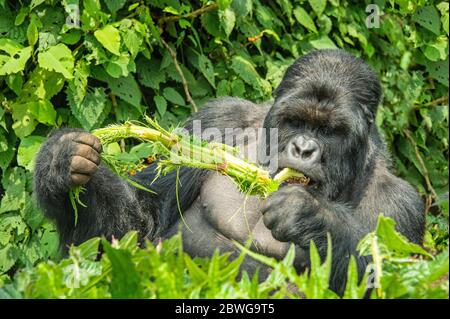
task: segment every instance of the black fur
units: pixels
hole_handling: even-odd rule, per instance
[[[203,128],[215,127],[222,131],[226,128],[262,127],[275,127],[279,129],[279,153],[281,166],[289,166],[303,171],[317,183],[310,187],[292,185],[283,187],[269,198],[263,210],[265,223],[275,239],[294,243],[307,251],[310,241],[314,240],[323,258],[327,247],[326,234],[331,233],[333,248],[333,265],[331,288],[341,293],[345,284],[347,264],[350,256],[355,255],[357,242],[375,227],[378,215],[382,213],[395,219],[398,230],[414,242],[421,243],[424,231],[423,203],[415,190],[408,184],[390,173],[390,161],[374,122],[381,93],[380,85],[376,75],[363,61],[339,50],[324,50],[311,53],[299,59],[290,67],[275,94],[275,100],[269,111],[267,105],[259,106],[240,99],[228,98],[212,101],[191,119],[201,119]],[[48,217],[56,221],[63,247],[73,243],[79,243],[93,236],[101,235],[118,237],[133,229],[139,230],[142,237],[152,239],[165,236],[178,221],[179,216],[175,194],[175,174],[170,174],[149,185],[154,176],[154,164],[133,177],[155,191],[157,196],[135,189],[101,166],[88,183],[81,198],[88,208],[80,208],[78,226],[74,226],[73,212],[67,194],[70,187],[68,167],[71,151],[64,142],[58,142],[62,135],[73,130],[64,129],[54,132],[42,147],[37,158],[35,177],[35,190],[39,201]],[[180,201],[183,212],[191,206],[200,194],[202,184],[209,173],[194,169],[182,169],[180,175]],[[320,145],[321,160],[306,168],[288,156],[287,147],[297,136],[305,136]],[[364,272],[369,259],[357,257],[360,274]],[[192,132],[192,121],[185,126]]]

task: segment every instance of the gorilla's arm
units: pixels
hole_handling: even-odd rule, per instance
[[[119,237],[131,229],[139,230],[141,234],[145,235],[153,229],[155,207],[151,207],[153,202],[149,198],[150,194],[136,189],[125,182],[101,164],[91,175],[85,174],[73,174],[71,162],[76,151],[73,139],[84,131],[73,129],[61,129],[54,132],[43,145],[37,157],[34,178],[36,196],[47,217],[55,221],[60,237],[60,242],[63,249],[69,244],[73,243],[78,244],[94,236],[105,235],[108,239],[112,236]],[[74,179],[90,179],[84,186],[85,190],[80,197],[85,207],[77,203],[78,213],[77,225],[75,225],[75,214],[69,198],[69,191],[73,185]]]
[[[37,156],[34,180],[37,199],[46,216],[55,221],[60,237],[62,248],[72,243],[78,244],[94,236],[119,237],[131,230],[138,230],[141,236],[152,239],[156,236],[161,236],[179,217],[178,201],[182,211],[188,209],[198,195],[203,179],[207,172],[195,169],[182,168],[179,173],[179,187],[178,200],[175,195],[177,174],[173,172],[160,178],[154,183],[150,185],[155,176],[156,164],[152,165],[135,175],[133,179],[139,183],[155,191],[156,195],[134,188],[113,173],[102,164],[86,162],[84,158],[82,168],[86,170],[79,174],[73,172],[73,157],[78,153],[74,140],[78,134],[89,134],[79,129],[61,129],[53,132],[41,148]],[[244,100],[235,98],[224,98],[211,101],[192,117],[185,127],[189,132],[193,134],[193,120],[201,120],[201,130],[208,128],[218,128],[221,135],[216,137],[221,143],[225,128],[244,127],[252,126],[265,115],[266,109]],[[78,204],[78,220],[75,226],[75,215],[68,194],[74,183],[78,185],[84,185],[85,190],[80,197],[86,208]],[[87,153],[81,156],[90,158]]]
[[[357,243],[367,234],[375,229],[378,217],[381,213],[394,219],[397,224],[397,230],[415,243],[420,243],[423,237],[423,227],[424,223],[423,204],[417,192],[406,182],[384,171],[383,176],[372,177],[371,182],[366,191],[366,195],[358,207],[354,208],[335,202],[328,201],[319,195],[314,195],[302,186],[294,185],[283,187],[269,198],[263,210],[265,224],[272,231],[272,235],[278,240],[292,242],[307,250],[312,239],[314,241],[322,258],[326,257],[327,243],[327,233],[330,233],[332,242],[332,268],[330,282],[331,289],[342,294],[345,287],[349,259],[352,254],[356,258],[360,279],[370,261],[370,257],[360,257],[356,250]]]

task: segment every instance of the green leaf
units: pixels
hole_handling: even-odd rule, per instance
[[[228,8],[222,11],[219,11],[220,22],[223,29],[228,39],[235,25],[236,18],[235,16],[235,12]]]
[[[412,20],[416,22],[423,27],[437,35],[440,35],[440,23],[439,14],[434,6],[431,5],[427,6],[418,8],[416,12],[412,15]]]
[[[361,255],[371,255],[373,238],[376,237],[376,240],[379,247],[382,258],[390,257],[391,255],[399,257],[408,256],[411,254],[418,254],[430,257],[430,254],[421,247],[419,245],[409,242],[407,238],[395,230],[395,222],[393,219],[379,215],[377,226],[374,232],[369,234],[359,243],[357,248]]]
[[[298,22],[307,29],[316,33],[318,32],[315,25],[313,21],[309,15],[302,7],[299,6],[294,9],[294,15]]]
[[[239,76],[243,80],[248,84],[259,90],[261,93],[266,94],[270,92],[271,88],[270,83],[260,77],[254,66],[248,60],[241,56],[234,56],[232,59],[232,63],[231,67]]]
[[[4,172],[14,157],[16,149],[15,146],[16,136],[13,134],[7,134],[3,133],[3,129],[1,127],[0,130],[0,167]],[[1,119],[1,114],[3,110],[4,109],[0,109],[0,117]]]
[[[22,89],[23,83],[23,76],[19,74],[9,74],[6,79],[6,83],[11,90],[17,95],[20,95]]]
[[[128,54],[124,54],[120,56],[113,56],[108,63],[106,67],[106,70],[108,74],[114,78],[126,77],[129,75],[130,57]]]
[[[33,171],[34,163],[34,159],[39,150],[41,145],[45,139],[44,137],[40,136],[29,136],[22,139],[19,146],[18,150],[17,159],[18,165],[26,168],[31,171]]]
[[[86,241],[80,245],[78,246],[71,246],[70,249],[70,254],[74,255],[79,254],[81,258],[87,259],[94,260],[98,257],[100,241],[100,238],[96,237],[95,237]]]
[[[36,7],[45,2],[45,0],[32,0],[30,6],[30,10],[32,10]]]
[[[144,86],[155,89],[155,90],[159,90],[159,84],[166,82],[166,74],[164,70],[159,69],[160,65],[160,61],[152,58],[150,61],[143,59],[138,59],[137,63],[138,81]]]
[[[107,7],[110,12],[114,14],[124,6],[127,1],[128,0],[109,0],[105,1]]]
[[[325,35],[310,41],[311,46],[312,46],[316,49],[322,50],[323,49],[336,49],[337,47],[331,39],[326,35]]]
[[[154,98],[153,98],[157,109],[161,117],[162,116],[165,114],[165,113],[167,109],[167,103],[163,96],[154,96]]]
[[[30,22],[27,29],[27,36],[28,42],[30,46],[34,46],[37,43],[38,39],[38,28],[42,27],[42,23],[40,21],[38,17],[34,12],[30,17]]]
[[[10,244],[2,248],[0,248],[0,273],[3,273],[9,270],[16,262],[19,256],[19,251],[17,247]]]
[[[25,202],[26,196],[25,190],[26,184],[26,177],[25,172],[22,168],[17,167],[7,170],[4,174],[2,180],[2,185],[4,190],[5,188],[5,193],[1,200],[0,209],[0,214],[5,212],[18,210],[22,207]],[[12,215],[8,225],[15,220],[17,221],[13,223],[19,226],[20,217],[14,219]],[[2,224],[6,223],[5,219],[0,219],[0,223]]]
[[[136,30],[132,28],[133,29],[127,29],[123,34],[123,38],[125,46],[127,47],[132,57],[134,58],[142,48],[143,39],[142,35],[137,32],[136,31]]]
[[[39,100],[31,102],[21,103],[20,102],[13,104],[13,120],[15,121],[12,127],[18,137],[22,138],[31,134],[34,130],[38,123],[42,123],[48,125],[55,125],[56,116],[56,112],[53,107],[52,103],[48,100]]]
[[[327,0],[308,0],[309,3],[311,7],[314,11],[319,18],[325,9]]]
[[[203,55],[199,55],[198,58],[198,65],[199,69],[211,85],[215,88],[215,79],[214,68],[211,61],[205,56]]]
[[[447,57],[448,58],[444,61],[432,62],[434,61],[426,61],[426,64],[427,70],[433,78],[437,80],[441,83],[447,87],[449,86],[449,58]]]
[[[233,1],[231,0],[218,0],[217,3],[220,11],[221,10],[226,10],[230,6]]]
[[[78,103],[82,102],[86,94],[88,81],[88,77],[90,72],[89,64],[83,60],[79,60],[76,64],[74,74],[74,78],[69,82],[68,86],[72,93],[74,100]]]
[[[60,73],[67,79],[73,79],[74,59],[71,50],[64,44],[61,43],[51,47],[44,52],[39,53],[38,60],[39,66],[50,71],[54,71]]]
[[[163,89],[163,94],[164,98],[175,105],[184,106],[185,104],[184,98],[174,89],[170,87]]]
[[[120,46],[121,42],[120,33],[116,28],[111,25],[107,25],[101,29],[94,32],[94,35],[97,40],[109,51],[114,54],[118,56],[120,55]]]
[[[142,295],[141,279],[132,261],[130,252],[126,250],[113,248],[105,239],[102,243],[104,249],[111,263],[112,267],[111,293],[113,298],[140,298]]]
[[[105,118],[107,114],[107,101],[106,95],[103,88],[96,88],[91,91],[88,91],[83,101],[76,101],[73,96],[71,91],[69,91],[67,96],[71,111],[73,115],[77,119],[84,129],[89,130],[101,124]]]
[[[127,77],[122,77],[117,79],[113,78],[108,80],[109,88],[111,89],[112,93],[116,95],[125,101],[129,103],[137,108],[140,106],[141,100],[141,92],[139,87],[135,79],[130,75]]]
[[[0,38],[0,75],[5,75],[22,71],[25,67],[26,63],[30,57],[32,52],[32,47],[24,47],[9,39],[4,38]]]

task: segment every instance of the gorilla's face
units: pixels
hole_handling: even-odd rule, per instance
[[[358,177],[362,176],[368,163],[367,157],[371,127],[379,97],[379,86],[377,78],[362,61],[340,51],[318,51],[298,60],[287,72],[276,93],[275,101],[264,122],[266,128],[278,128],[278,161],[279,169],[290,167],[302,172],[311,179],[310,187],[324,193],[331,199],[346,199],[345,193],[351,191]]]

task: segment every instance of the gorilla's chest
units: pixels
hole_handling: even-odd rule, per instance
[[[280,259],[284,257],[291,244],[280,242],[273,238],[270,230],[266,228],[263,222],[263,216],[261,212],[264,199],[247,195],[240,193],[237,187],[231,179],[218,173],[211,173],[202,184],[200,194],[188,210],[184,212],[184,220],[180,220],[176,228],[180,227],[183,235],[183,242],[184,250],[192,256],[209,257],[213,254],[214,250],[218,249],[222,252],[229,251],[239,253],[238,248],[234,245],[233,240],[243,244],[251,243],[250,248],[258,253]],[[238,139],[243,143],[238,143],[242,156],[256,163],[258,151],[256,145],[258,144],[256,134],[245,139]],[[305,259],[301,250],[296,246],[296,262],[300,262]],[[247,268],[252,268],[256,262],[246,259],[245,263]]]
[[[184,247],[187,252],[192,251],[195,255],[208,256],[218,247],[221,251],[235,250],[232,240],[245,244],[248,240],[252,241],[252,249],[262,254],[280,258],[284,257],[289,247],[287,243],[279,242],[272,237],[271,233],[264,225],[261,212],[262,199],[251,196],[247,196],[239,192],[235,184],[227,177],[217,174],[212,174],[204,183],[199,196],[195,202],[184,215],[186,224],[182,226]]]

